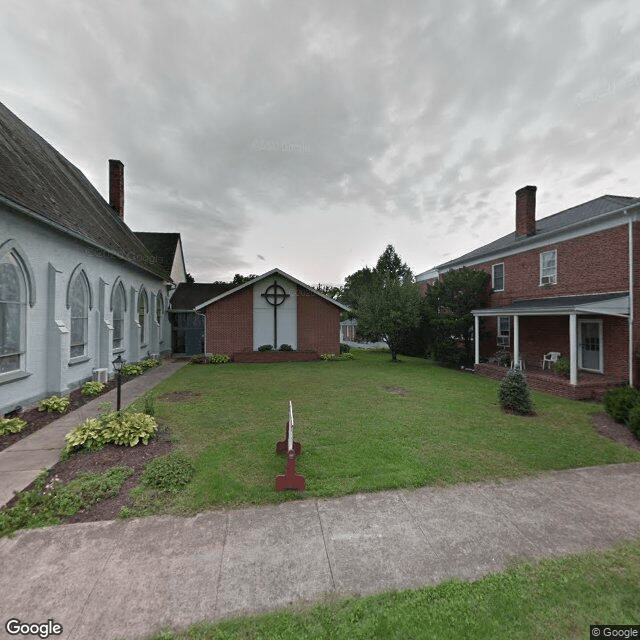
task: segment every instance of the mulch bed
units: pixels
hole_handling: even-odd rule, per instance
[[[605,412],[594,415],[592,418],[599,434],[610,439],[634,449],[640,450],[640,442],[626,426],[617,422]]]
[[[27,425],[21,432],[0,436],[0,451],[3,450],[61,417],[84,405],[95,398],[99,398],[101,396],[89,396],[81,394],[81,388],[77,388],[69,394],[70,402],[69,408],[63,413],[43,411],[38,410],[37,405],[20,412],[14,416],[26,421]],[[105,383],[105,390],[99,395],[103,395],[116,387],[115,379]]]

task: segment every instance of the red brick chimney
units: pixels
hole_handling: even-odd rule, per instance
[[[112,207],[120,218],[124,220],[124,166],[122,161],[110,159],[109,162],[109,202]]]
[[[526,186],[516,191],[516,235],[521,236],[527,236],[535,234],[536,229],[535,220],[536,194],[537,186]]]

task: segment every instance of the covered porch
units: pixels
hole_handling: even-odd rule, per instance
[[[627,292],[605,294],[555,297],[515,301],[507,306],[474,310],[475,328],[475,370],[490,377],[504,376],[504,368],[483,360],[481,356],[481,318],[496,318],[496,340],[493,344],[501,345],[509,354],[509,364],[526,369],[529,382],[533,388],[576,398],[600,397],[606,388],[627,382],[632,385],[634,381],[633,369],[632,320],[630,309],[630,297]],[[569,375],[568,379],[553,371],[553,365],[543,362],[544,354],[555,351],[569,360]]]

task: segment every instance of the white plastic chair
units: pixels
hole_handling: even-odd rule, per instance
[[[542,367],[543,371],[546,367],[548,362],[550,370],[560,357],[561,353],[559,352],[549,352],[543,356]]]

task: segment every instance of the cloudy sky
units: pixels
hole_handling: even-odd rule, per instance
[[[398,3],[368,0],[255,0],[131,0],[112,2],[77,0],[3,0],[0,9],[0,100],[79,168],[107,198],[107,159],[116,157],[125,163],[125,219],[133,230],[180,231],[189,271],[201,282],[230,278],[236,273],[263,273],[276,266],[307,282],[341,284],[345,276],[366,265],[372,266],[389,242],[416,274],[514,230],[515,190],[527,184],[537,185],[537,218],[542,217],[607,193],[640,197],[640,3],[634,0],[406,0]]]

